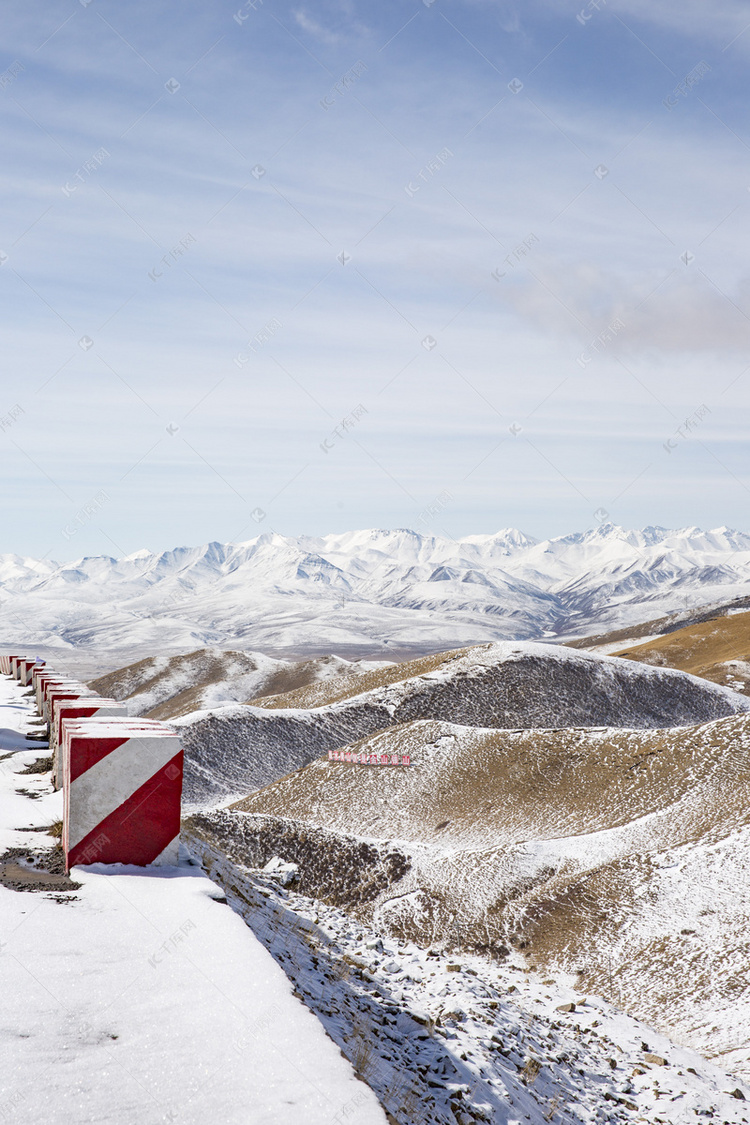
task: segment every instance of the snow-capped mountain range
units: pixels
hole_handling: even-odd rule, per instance
[[[601,632],[713,602],[729,602],[750,593],[750,534],[725,528],[668,530],[657,526],[633,531],[606,524],[585,532],[539,541],[512,529],[454,540],[421,535],[411,530],[369,530],[293,538],[270,532],[243,543],[183,547],[157,554],[142,550],[121,559],[98,555],[64,563],[0,554],[0,609],[3,646],[165,653],[212,645],[286,653],[398,654],[510,639],[560,639]]]

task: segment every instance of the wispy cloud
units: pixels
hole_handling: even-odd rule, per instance
[[[393,0],[362,13],[352,1],[278,11],[267,3],[220,10],[189,1],[178,22],[167,3],[116,6],[109,0],[47,10],[40,25],[14,0],[6,12],[6,49],[24,67],[6,81],[2,132],[4,215],[0,292],[6,312],[6,364],[15,375],[4,416],[18,402],[24,411],[0,438],[12,458],[20,547],[44,554],[49,527],[66,526],[64,491],[78,502],[107,488],[106,531],[127,546],[234,537],[257,505],[281,531],[409,522],[443,488],[460,498],[445,516],[457,534],[519,521],[544,535],[591,519],[566,477],[596,478],[608,437],[615,495],[637,477],[650,482],[622,523],[655,522],[648,498],[667,486],[665,464],[640,478],[652,450],[700,402],[711,396],[713,432],[740,439],[747,422],[747,382],[741,375],[750,297],[744,252],[750,219],[741,68],[733,51],[705,50],[700,10],[690,4],[683,29],[669,30],[677,6],[657,18],[631,0],[616,12],[681,75],[705,53],[713,69],[670,108],[663,103],[677,82],[605,7],[581,27],[574,7],[419,4],[407,11]],[[363,424],[326,459],[319,443],[359,402],[368,406]],[[735,481],[721,497],[722,513],[658,514],[659,522],[737,522]],[[583,368],[577,358],[617,318],[624,324]],[[678,465],[697,473],[699,445],[685,443]],[[693,499],[709,511],[718,494],[714,476]],[[104,549],[94,522],[80,534],[86,550]],[[740,11],[728,2],[718,8],[721,35]],[[620,359],[638,376],[618,377]]]

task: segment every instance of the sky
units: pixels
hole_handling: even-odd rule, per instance
[[[6,1],[0,80],[3,196],[0,267],[4,338],[0,408],[4,532],[0,550],[62,560],[211,541],[240,542],[266,532],[313,535],[362,527],[403,527],[452,538],[514,526],[540,539],[604,524],[750,528],[748,461],[750,362],[750,139],[746,92],[750,15],[741,0],[524,0],[245,1],[83,0]]]

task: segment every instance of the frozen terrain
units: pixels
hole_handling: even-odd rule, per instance
[[[731,612],[654,637],[619,651],[617,655],[659,667],[674,667],[720,684],[750,696],[750,612]]]
[[[740,1078],[746,1055],[725,1035],[723,1068],[637,1019],[602,998],[604,979],[576,948],[545,949],[539,917],[515,896],[514,931],[506,948],[495,941],[486,902],[488,870],[495,894],[505,877],[518,891],[543,893],[543,910],[570,907],[570,897],[550,901],[550,869],[563,854],[574,874],[597,875],[591,859],[615,862],[660,833],[639,828],[662,816],[673,846],[660,867],[672,896],[649,891],[662,927],[691,917],[674,843],[685,836],[721,845],[726,824],[742,826],[749,795],[736,783],[717,830],[716,796],[744,766],[720,751],[744,746],[747,700],[687,676],[535,646],[492,646],[477,653],[451,654],[428,675],[397,680],[388,668],[366,672],[385,681],[373,690],[395,717],[401,706],[462,705],[475,720],[497,693],[496,672],[543,656],[547,683],[562,673],[571,715],[588,691],[590,713],[610,699],[654,719],[649,684],[660,683],[663,706],[685,718],[692,684],[694,711],[730,714],[705,726],[656,731],[490,730],[430,718],[401,723],[363,742],[407,747],[415,765],[406,769],[361,770],[350,763],[321,761],[261,791],[240,809],[197,814],[185,825],[183,862],[175,868],[74,867],[71,882],[58,868],[55,834],[61,796],[51,790],[45,747],[24,738],[32,717],[29,694],[0,676],[0,977],[2,985],[0,1103],[3,1118],[19,1125],[215,1121],[265,1125],[483,1125],[591,1125],[638,1120],[659,1125],[704,1119],[747,1125],[749,1091]],[[732,917],[724,910],[726,886],[737,881],[745,840],[736,838],[734,868],[719,847],[711,870],[691,858],[695,903],[715,914],[697,940],[689,968],[707,973],[726,927],[739,935],[730,953],[736,981],[746,964],[743,890]],[[745,1017],[721,958],[708,983],[696,975],[694,1013],[737,1035]],[[634,940],[630,976],[614,970],[628,1009],[651,1003],[671,984],[668,973],[655,984]],[[586,950],[612,954],[611,939],[589,911],[580,929]],[[627,878],[615,890],[635,935],[648,921],[628,897]],[[478,912],[484,925],[484,956],[467,952]],[[284,716],[275,695],[267,707],[247,708],[273,722]],[[690,991],[672,997],[690,1015]],[[351,677],[345,678],[343,706],[353,699]],[[562,925],[560,933],[576,939],[576,927]]]
[[[452,952],[451,941],[419,947],[300,893],[273,860],[261,870],[233,862],[201,838],[189,835],[190,843],[233,904],[283,967],[302,996],[381,1100],[393,1125],[543,1125],[576,1125],[638,1121],[664,1125],[706,1119],[730,1123],[748,1122],[746,1085],[593,994],[581,992],[574,977],[550,979],[527,969],[515,955],[500,963]]]
[[[693,726],[657,730],[571,729],[490,730],[431,720],[413,721],[358,741],[336,760],[323,759],[255,793],[230,809],[196,815],[193,829],[239,862],[262,867],[269,851],[299,865],[300,891],[348,909],[360,921],[377,924],[396,939],[410,938],[425,946],[439,938],[501,958],[513,949],[552,978],[566,973],[580,991],[602,994],[666,1033],[750,1078],[750,996],[747,979],[750,890],[746,874],[750,837],[750,715],[746,713]],[[384,753],[410,758],[408,768],[358,764]],[[361,848],[367,846],[374,858],[364,863]]]
[[[61,562],[0,555],[0,601],[5,611],[5,646],[33,646],[41,652],[79,658],[103,652],[114,668],[143,656],[187,651],[206,646],[260,650],[275,656],[305,657],[335,652],[341,656],[394,659],[487,641],[568,637],[605,631],[705,604],[745,597],[750,573],[750,534],[722,528],[707,532],[695,528],[626,530],[607,524],[589,531],[537,542],[513,529],[455,540],[424,536],[409,530],[368,530],[294,539],[269,531],[245,543],[182,547],[156,555],[144,549],[124,558],[97,557]]]
[[[413,719],[432,718],[479,727],[670,726],[699,722],[749,710],[750,701],[728,689],[673,670],[579,652],[558,646],[506,641],[373,670],[356,677],[333,678],[282,695],[256,701],[260,705],[224,708],[192,714],[174,721],[183,734],[186,753],[185,800],[192,805],[243,795],[313,761],[320,754]]]
[[[294,662],[271,658],[261,653],[235,652],[212,648],[177,656],[150,657],[97,678],[89,685],[102,695],[126,702],[130,714],[161,719],[168,719],[269,694],[284,693],[304,687],[346,677],[355,680],[363,674],[382,668],[386,662],[363,661],[351,662],[332,655]]]
[[[44,858],[56,841],[44,830],[61,816],[61,794],[52,792],[48,773],[27,774],[43,750],[23,748],[19,735],[31,717],[28,699],[18,685],[0,676],[0,1058],[0,1119],[14,1125],[77,1125],[108,1122],[117,1125],[170,1122],[203,1125],[209,1120],[234,1125],[331,1125],[347,1107],[356,1107],[356,1123],[386,1125],[379,1103],[301,1001],[293,995],[288,978],[237,915],[228,909],[220,888],[187,860],[177,868],[75,868],[73,890],[60,877],[45,880]],[[9,883],[40,881],[37,892],[10,889]]]

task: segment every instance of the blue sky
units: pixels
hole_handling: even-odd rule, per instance
[[[201,3],[50,0],[33,7],[11,0],[4,7],[4,57],[1,63],[3,198],[0,278],[5,338],[0,425],[4,471],[4,550],[58,558],[251,537],[265,530],[313,534],[364,526],[404,527],[456,536],[514,525],[537,537],[613,523],[750,527],[748,466],[750,142],[746,103],[750,21],[742,3],[532,0],[523,4],[478,0]]]

